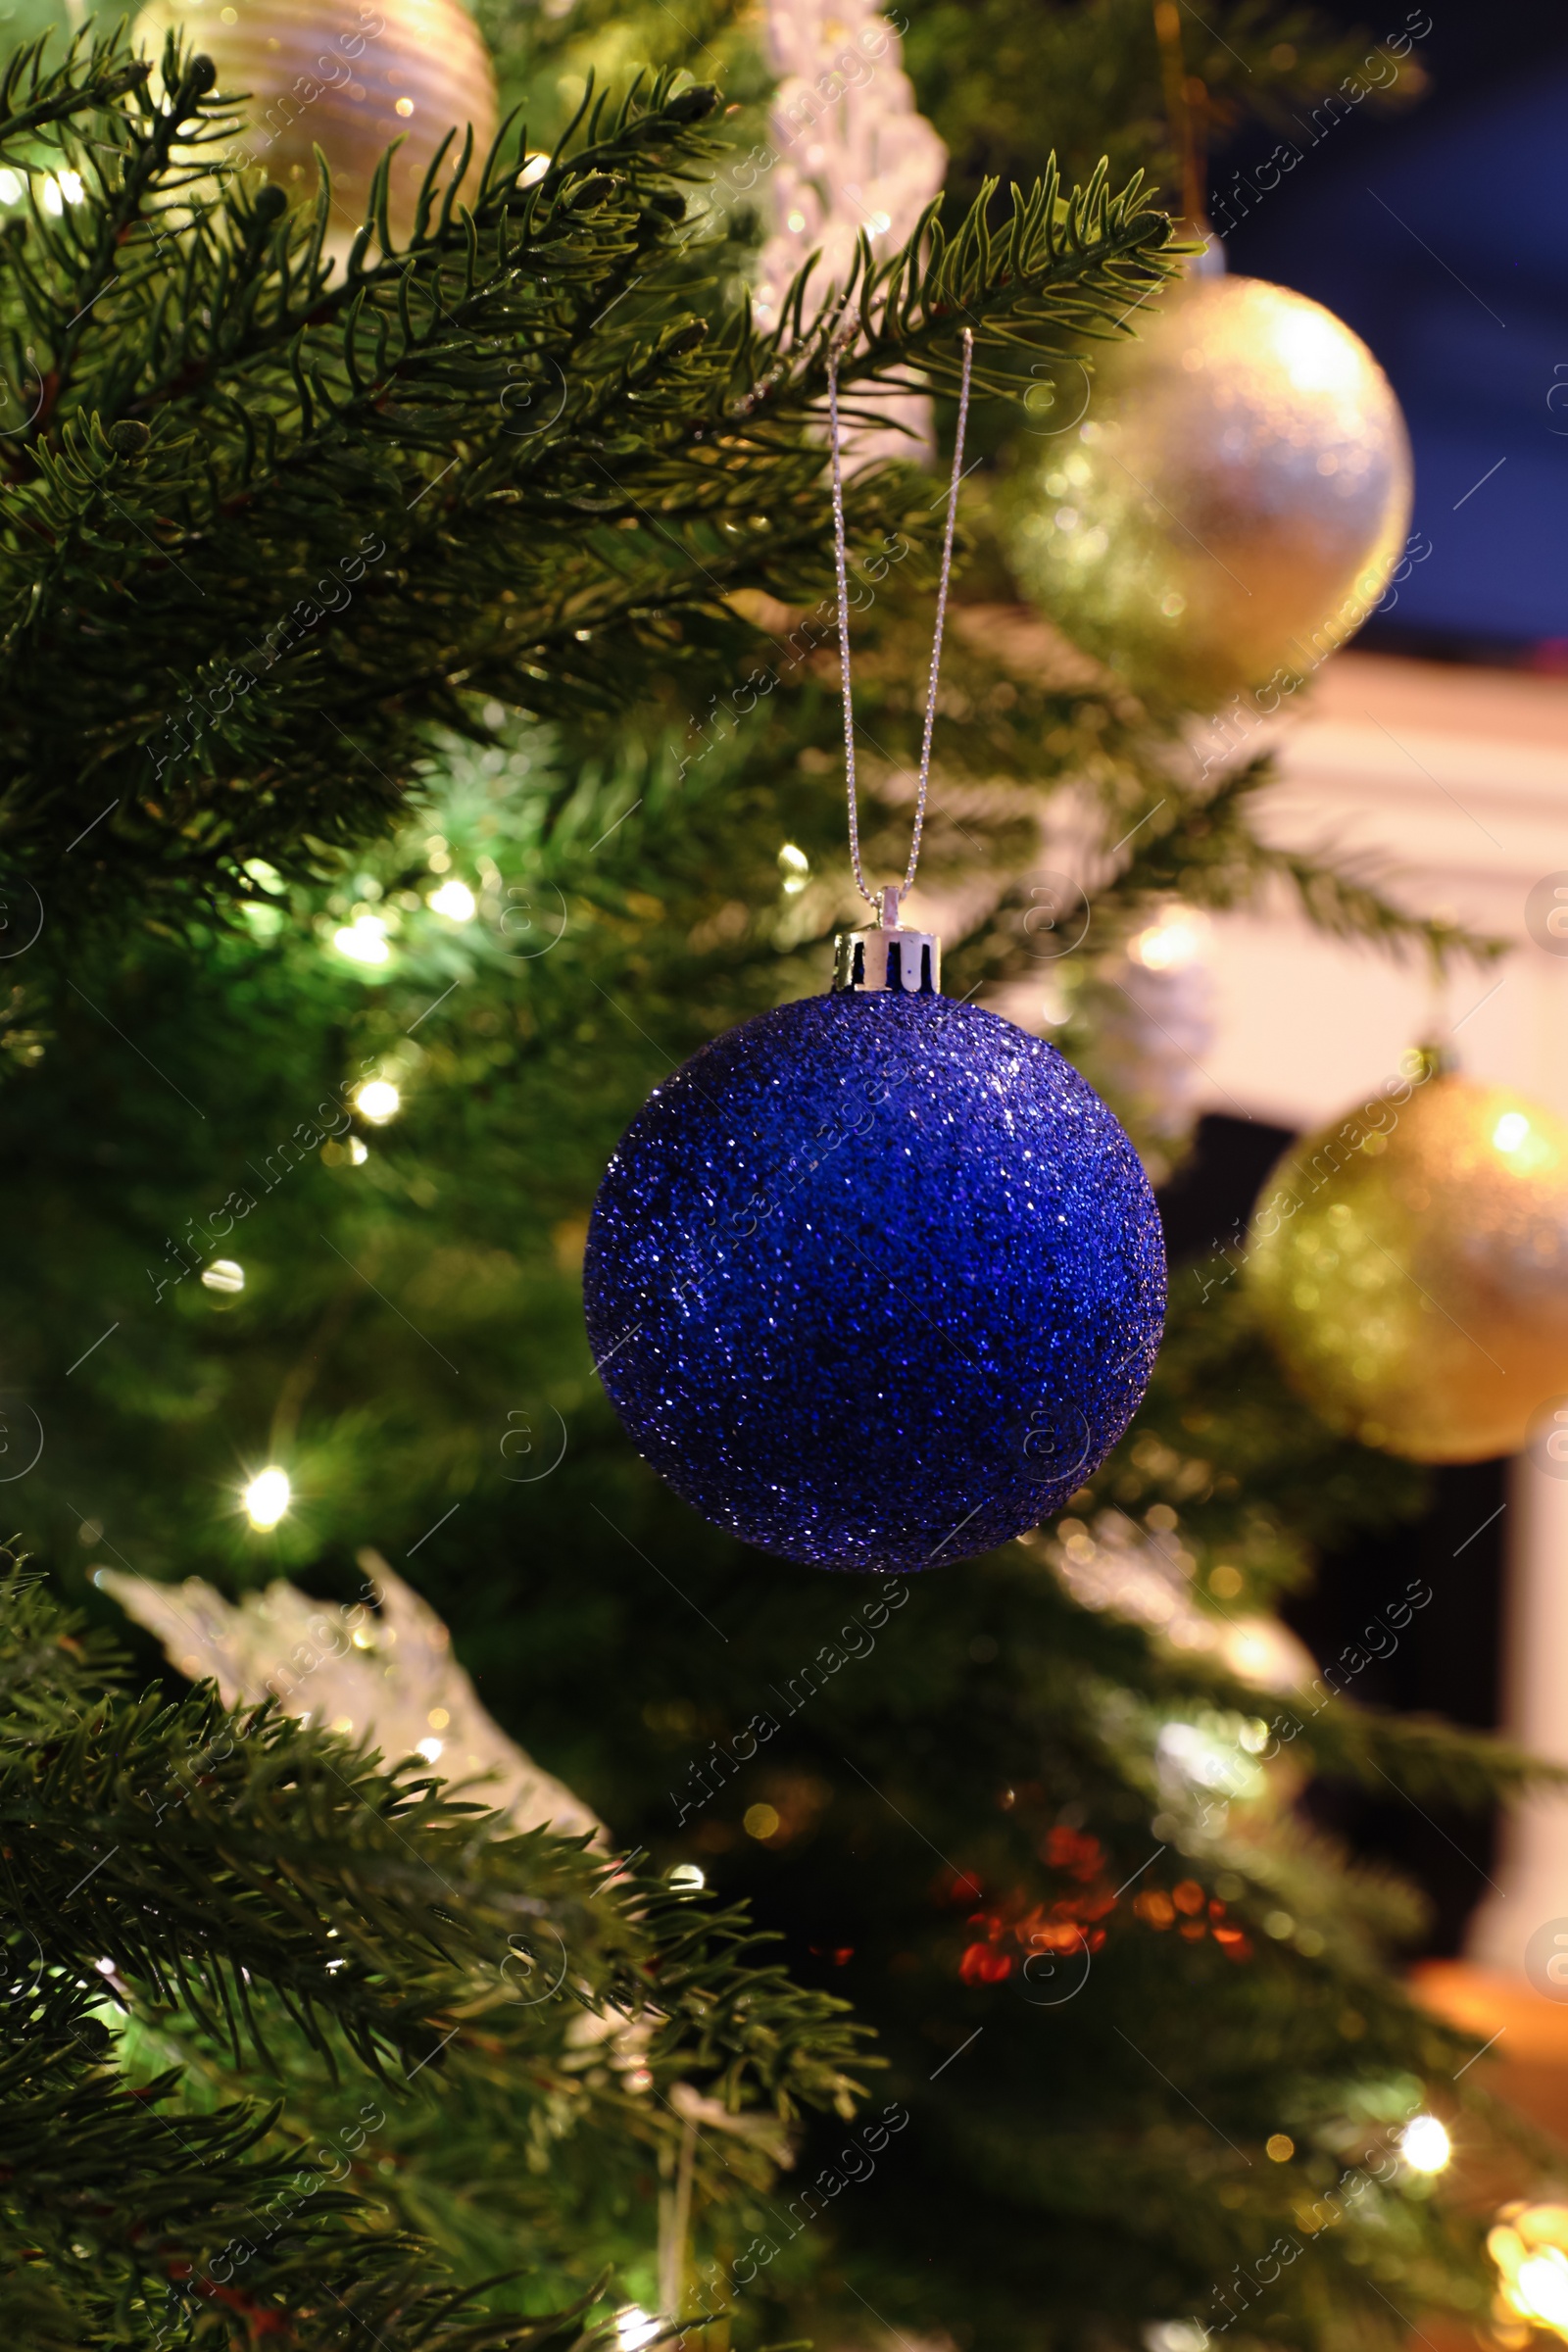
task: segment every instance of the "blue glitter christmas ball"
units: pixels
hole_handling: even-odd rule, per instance
[[[584,1264],[587,1321],[601,1378],[636,1447],[701,1514],[760,1548],[833,1570],[917,1569],[984,1551],[1047,1518],[1103,1458],[1135,1411],[1157,1351],[1165,1300],[1164,1247],[1152,1193],[1126,1133],[1081,1075],[1051,1045],[988,1011],[935,995],[841,993],[789,1004],[716,1038],[660,1086],[625,1133],[597,1194]]]

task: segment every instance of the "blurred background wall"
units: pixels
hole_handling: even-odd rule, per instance
[[[1442,1042],[1471,1076],[1506,1083],[1568,1115],[1568,943],[1548,927],[1554,876],[1568,883],[1568,23],[1555,8],[1453,9],[1389,9],[1385,35],[1427,24],[1414,49],[1430,81],[1421,104],[1392,119],[1361,112],[1300,129],[1301,163],[1287,175],[1270,173],[1265,133],[1227,154],[1212,188],[1231,266],[1317,297],[1357,328],[1392,377],[1410,425],[1416,475],[1414,561],[1354,646],[1319,672],[1308,709],[1277,734],[1289,781],[1272,818],[1285,840],[1350,845],[1415,907],[1473,924],[1510,943],[1500,964],[1434,985],[1426,973],[1314,937],[1283,904],[1267,917],[1219,918],[1197,936],[1194,960],[1206,978],[1209,1034],[1197,1086],[1204,1110],[1199,1152],[1166,1195],[1172,1248],[1192,1258],[1233,1237],[1283,1141],[1361,1100],[1416,1039]],[[1294,1618],[1321,1659],[1352,1639],[1374,1593],[1408,1566],[1428,1576],[1443,1601],[1367,1696],[1509,1730],[1568,1757],[1568,1489],[1522,1461],[1442,1471],[1431,1514],[1419,1527],[1336,1560]],[[1334,1826],[1416,1872],[1435,1896],[1434,1955],[1466,1955],[1490,1975],[1494,2007],[1523,1977],[1523,1942],[1553,1912],[1568,1914],[1568,1807],[1544,1802],[1511,1826],[1418,1816],[1407,1804],[1346,1800]]]

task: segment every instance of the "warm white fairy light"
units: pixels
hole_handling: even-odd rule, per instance
[[[333,933],[333,944],[336,951],[350,960],[373,966],[388,962],[391,953],[384,921],[376,916],[362,913],[349,925],[340,927]]]
[[[1405,2162],[1414,2172],[1424,2175],[1434,2175],[1446,2169],[1451,2160],[1451,2142],[1449,2133],[1440,2119],[1429,2114],[1422,2114],[1413,2119],[1405,2128],[1400,2137],[1400,2152]]]
[[[401,1095],[397,1086],[388,1080],[369,1080],[359,1087],[354,1096],[355,1107],[364,1118],[376,1125],[386,1124],[397,1115],[401,1107]]]
[[[1538,2320],[1560,2333],[1568,2333],[1568,2262],[1556,2248],[1549,2248],[1524,2261],[1515,2278],[1516,2300],[1524,2316]]]
[[[1207,928],[1206,918],[1199,911],[1179,905],[1167,906],[1155,922],[1146,928],[1130,942],[1128,954],[1152,972],[1178,969],[1194,962],[1202,952]]]
[[[243,1489],[241,1498],[252,1528],[259,1532],[269,1532],[278,1525],[288,1510],[292,1497],[291,1482],[286,1472],[276,1465],[270,1465],[255,1475]]]
[[[425,903],[432,911],[456,923],[465,924],[472,921],[477,911],[477,901],[471,889],[458,877],[451,877],[431,894]]]

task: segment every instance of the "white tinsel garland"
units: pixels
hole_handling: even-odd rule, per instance
[[[923,211],[944,184],[948,152],[934,128],[917,111],[911,84],[901,67],[899,32],[871,0],[763,0],[763,39],[768,61],[780,78],[770,112],[768,144],[752,159],[773,227],[760,255],[753,301],[760,325],[776,327],[792,280],[811,253],[821,255],[811,291],[818,297],[847,283],[860,234],[867,234],[878,257],[898,250],[911,235]],[[922,457],[930,444],[929,405],[924,395],[911,393],[879,402],[888,429],[855,434],[845,444],[860,463],[876,456]]]

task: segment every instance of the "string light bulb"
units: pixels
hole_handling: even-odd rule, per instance
[[[384,1079],[372,1079],[362,1085],[355,1094],[354,1101],[360,1115],[375,1125],[384,1125],[397,1115],[401,1107],[401,1095],[396,1085]]]
[[[1549,2248],[1521,2264],[1516,2282],[1526,2315],[1538,2319],[1560,2333],[1568,2332],[1568,2263],[1558,2249]]]
[[[445,882],[428,897],[426,904],[432,911],[456,923],[465,924],[472,921],[477,911],[477,901],[471,889],[460,879],[453,877]]]
[[[1435,2175],[1446,2168],[1451,2158],[1451,2141],[1447,2130],[1437,2117],[1425,2113],[1416,2117],[1406,2126],[1400,2137],[1400,2152],[1410,2169],[1422,2175]]]
[[[782,886],[786,895],[796,895],[805,889],[809,878],[809,858],[795,843],[786,842],[779,851],[777,861],[783,879]]]
[[[1185,968],[1200,957],[1205,943],[1207,924],[1201,911],[1174,903],[1163,909],[1156,920],[1135,936],[1129,944],[1128,955],[1152,972]]]
[[[333,933],[333,944],[338,953],[350,960],[372,966],[385,964],[391,956],[384,920],[372,915],[360,915],[349,925],[340,927]]]
[[[275,1465],[270,1465],[254,1476],[243,1489],[241,1498],[252,1530],[269,1533],[277,1526],[290,1506],[292,1492],[287,1472]]]

